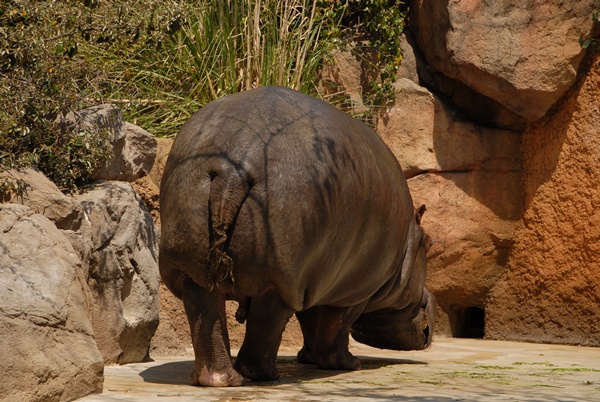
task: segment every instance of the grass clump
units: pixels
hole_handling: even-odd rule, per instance
[[[329,61],[335,51],[356,36],[366,37],[374,47],[377,56],[370,59],[374,78],[365,94],[366,102],[370,106],[387,104],[394,96],[395,74],[401,61],[400,35],[404,27],[405,10],[399,0],[350,0],[340,1],[318,0],[238,0],[206,1],[180,1],[181,11],[168,22],[168,34],[158,47],[139,47],[103,55],[101,47],[87,46],[86,51],[90,58],[103,60],[111,75],[104,96],[123,106],[126,119],[148,129],[158,136],[174,136],[187,118],[202,106],[219,97],[261,86],[282,85],[319,97],[318,76],[323,65]],[[361,57],[367,58],[366,51],[357,50]]]
[[[160,136],[174,136],[184,120],[204,104],[223,96],[261,86],[282,85],[315,95],[317,71],[339,41],[339,14],[333,2],[308,0],[252,0],[244,1],[226,0],[221,1],[181,2],[185,10],[171,22],[173,29],[158,49],[143,48],[134,49],[125,56],[115,53],[105,60],[114,73],[106,96],[126,104],[126,118],[136,124],[153,128],[153,133]],[[89,47],[90,57],[100,58],[102,49]]]

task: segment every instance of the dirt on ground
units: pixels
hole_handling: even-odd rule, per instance
[[[355,343],[351,343],[351,351],[361,359],[362,369],[358,371],[335,371],[318,369],[314,366],[295,363],[295,355],[281,350],[277,362],[280,377],[279,381],[267,382],[246,381],[242,387],[216,388],[190,386],[190,374],[193,369],[193,356],[158,357],[154,362],[105,367],[104,394],[82,398],[84,402],[159,400],[163,402],[196,401],[324,401],[354,400],[443,402],[458,401],[523,401],[538,402],[547,401],[586,402],[598,400],[600,393],[600,348],[462,339],[437,339],[431,348],[425,351],[400,352],[375,349]]]

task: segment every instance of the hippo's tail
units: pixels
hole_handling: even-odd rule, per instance
[[[233,285],[234,281],[233,268],[233,262],[228,253],[228,248],[239,212],[250,191],[250,184],[237,172],[232,175],[215,175],[211,180],[208,209],[209,229],[209,242],[207,275],[209,291],[224,284]]]

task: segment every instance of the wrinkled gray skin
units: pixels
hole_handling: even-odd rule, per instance
[[[174,143],[165,168],[160,193],[162,234],[160,245],[160,270],[164,282],[175,295],[183,300],[191,329],[196,362],[191,382],[207,386],[240,386],[244,377],[254,380],[273,380],[279,377],[274,363],[286,322],[296,312],[304,335],[304,345],[297,360],[332,369],[359,369],[360,363],[348,350],[349,332],[357,340],[376,347],[406,350],[427,348],[432,340],[435,300],[425,289],[425,254],[431,241],[419,225],[424,206],[415,212],[403,173],[392,153],[372,130],[322,101],[282,87],[265,87],[222,98],[202,108],[186,122]],[[229,298],[239,301],[238,320],[246,322],[246,335],[234,366],[231,362],[224,301]]]

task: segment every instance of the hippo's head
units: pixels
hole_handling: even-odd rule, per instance
[[[401,350],[420,350],[429,347],[432,341],[434,330],[434,319],[436,304],[435,297],[424,287],[426,267],[426,254],[432,243],[431,237],[425,233],[420,224],[426,206],[422,206],[415,211],[415,220],[404,260],[400,277],[396,282],[397,292],[389,292],[394,295],[389,307],[368,312],[363,314],[352,324],[351,331],[352,337],[359,342],[382,349]]]
[[[352,337],[359,342],[371,346],[383,349],[400,350],[419,350],[427,348],[431,345],[434,329],[435,297],[425,289],[424,290],[421,302],[413,307],[400,310],[390,310],[384,311],[380,310],[361,315],[353,324],[351,329]]]

